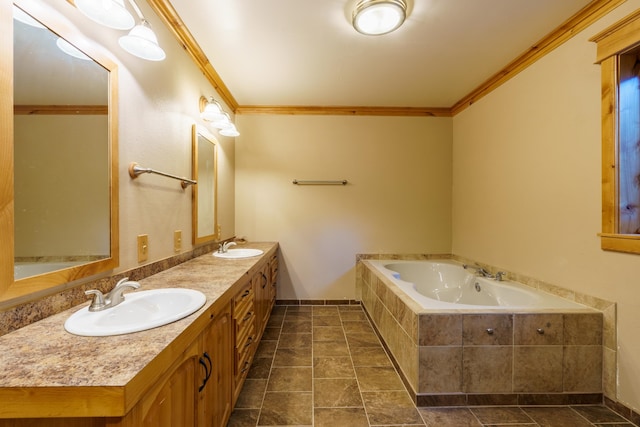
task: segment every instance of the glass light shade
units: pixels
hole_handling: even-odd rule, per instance
[[[227,129],[233,127],[234,127],[234,125],[231,121],[229,116],[225,111],[223,118],[212,123],[212,126],[218,129]]]
[[[66,54],[78,59],[85,60],[92,60],[88,56],[71,44],[62,38],[58,38],[56,41],[56,44],[59,49]]]
[[[127,11],[124,4],[124,0],[74,0],[75,6],[86,16],[93,21],[110,28],[121,30],[130,30],[135,24],[135,20],[131,14]]]
[[[205,108],[201,113],[201,118],[206,121],[215,122],[215,121],[224,120],[225,116],[219,103],[212,98],[207,101]]]
[[[402,0],[362,0],[357,5],[353,15],[353,26],[359,32],[366,35],[382,35],[393,31],[400,27],[406,18],[406,3]]]
[[[240,135],[235,126],[236,125],[231,124],[231,126],[227,128],[222,129],[219,131],[220,135],[231,137],[236,137]]]
[[[165,59],[166,55],[163,49],[158,45],[157,38],[155,34],[146,21],[142,21],[141,24],[137,25],[130,31],[128,35],[120,37],[119,43],[122,48],[131,54],[140,58],[152,61],[160,61]]]
[[[33,27],[42,29],[46,28],[41,23],[29,15],[25,12],[14,5],[13,8],[13,19]]]

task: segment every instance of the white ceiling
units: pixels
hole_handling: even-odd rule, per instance
[[[589,3],[588,0],[409,0],[409,13],[405,24],[393,33],[381,36],[364,36],[354,30],[349,20],[356,0],[170,0],[172,4],[237,102],[243,106],[374,106],[397,107],[450,107]]]

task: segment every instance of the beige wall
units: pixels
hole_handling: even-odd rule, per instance
[[[237,120],[243,134],[236,140],[236,233],[251,240],[273,240],[280,241],[283,265],[278,291],[280,299],[353,299],[355,295],[354,256],[358,253],[387,252],[418,252],[450,252],[451,123],[451,118],[239,115]],[[291,184],[293,180],[349,180],[347,186],[299,186]]]
[[[453,253],[517,272],[584,293],[618,302],[618,396],[620,401],[638,410],[640,406],[640,303],[639,256],[600,251],[598,235],[601,217],[600,188],[600,67],[594,64],[596,47],[587,39],[640,6],[640,1],[630,1],[477,103],[454,118],[453,149]]]
[[[108,29],[94,24],[66,2],[58,0],[34,0],[50,9],[51,14],[62,15],[69,25],[76,28],[94,42],[94,46],[118,64],[119,76],[119,149],[120,265],[117,272],[137,266],[136,235],[149,234],[149,262],[156,261],[173,255],[173,230],[182,230],[183,251],[191,250],[191,188],[182,191],[179,182],[161,176],[145,174],[133,181],[127,173],[130,162],[137,162],[142,166],[181,176],[191,177],[191,124],[206,125],[199,118],[198,100],[201,95],[219,97],[190,58],[144,1],[138,2],[167,55],[167,60],[160,62],[149,62],[132,56],[120,48],[117,41],[125,32]],[[220,136],[211,128],[219,143],[219,218],[224,238],[234,235],[234,146],[233,139]]]

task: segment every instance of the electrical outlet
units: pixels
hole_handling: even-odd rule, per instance
[[[174,252],[178,253],[179,252],[181,251],[181,246],[182,241],[181,234],[181,230],[178,230],[174,231]]]
[[[139,264],[147,260],[148,258],[148,253],[149,249],[148,242],[148,235],[144,234],[145,235],[138,235],[137,238],[138,260]]]

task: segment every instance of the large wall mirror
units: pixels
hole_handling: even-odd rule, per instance
[[[12,40],[13,62],[3,59],[3,75],[13,75],[13,88],[2,87],[3,103],[10,103],[13,120],[11,131],[2,134],[2,145],[12,147],[12,154],[0,158],[0,169],[12,172],[13,186],[0,192],[0,204],[9,207],[1,220],[2,246],[0,257],[0,307],[39,297],[51,289],[75,280],[115,268],[118,264],[117,147],[117,70],[115,64],[92,49],[90,41],[85,39],[66,21],[27,0],[15,0],[13,4],[2,4],[2,29],[5,40]],[[6,25],[8,12],[12,24]],[[3,112],[10,107],[3,104]]]
[[[206,129],[193,125],[192,132],[192,159],[193,179],[197,181],[192,193],[193,202],[192,213],[193,243],[198,244],[212,241],[218,239],[217,210],[217,141]]]

